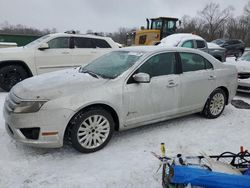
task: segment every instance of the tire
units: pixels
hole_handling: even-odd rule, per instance
[[[222,89],[218,88],[212,92],[209,97],[202,112],[202,113],[205,117],[209,119],[213,119],[219,117],[222,113],[224,110],[226,103],[226,97],[225,93]]]
[[[239,54],[239,58],[240,57],[244,54],[244,49],[242,49]]]
[[[16,84],[21,81],[27,78],[28,76],[28,74],[26,70],[20,65],[9,65],[0,68],[0,86],[3,90],[8,91]]]
[[[243,55],[243,51],[241,49],[238,53],[238,57],[241,57]]]
[[[95,152],[101,149],[107,145],[111,138],[113,134],[114,130],[114,121],[111,115],[105,110],[101,108],[92,108],[86,111],[80,112],[73,118],[73,119],[71,123],[73,126],[71,130],[70,137],[71,143],[74,148],[78,151],[82,153],[90,153]]]

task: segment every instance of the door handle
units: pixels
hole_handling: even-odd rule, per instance
[[[62,52],[62,54],[69,54],[69,52]]]
[[[169,80],[167,87],[170,88],[175,87],[179,84],[175,83],[172,79],[170,82]]]
[[[212,75],[211,74],[208,78],[208,80],[215,80],[216,78],[216,76]]]

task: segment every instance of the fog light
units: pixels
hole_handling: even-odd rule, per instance
[[[30,139],[37,140],[39,137],[40,128],[35,127],[33,128],[21,128],[20,130],[24,136],[28,139]]]

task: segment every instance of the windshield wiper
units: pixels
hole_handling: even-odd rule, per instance
[[[99,76],[95,73],[85,69],[84,69],[80,72],[85,73],[87,73],[93,77],[97,78],[98,80],[99,78]]]
[[[99,79],[100,77],[104,79],[114,79],[114,77],[112,77],[105,75],[101,74],[97,73],[99,74],[96,73],[83,68],[81,68],[80,67],[79,72],[83,73],[87,73],[94,77]]]
[[[97,75],[101,77],[104,79],[113,79],[113,77],[108,76],[100,74]]]

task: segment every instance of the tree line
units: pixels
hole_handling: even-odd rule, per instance
[[[249,2],[245,5],[241,15],[236,17],[233,15],[234,9],[232,6],[227,7],[223,8],[217,3],[209,3],[200,11],[198,11],[196,16],[192,17],[185,15],[180,19],[181,23],[176,32],[183,33],[194,33],[201,36],[208,41],[211,41],[215,39],[221,38],[236,39],[240,39],[246,43],[246,46],[250,46],[250,0]],[[16,25],[12,25],[7,22],[0,25],[0,33],[9,34],[16,34],[39,35],[44,35],[50,33],[54,33],[58,31],[54,28],[50,29],[45,29],[41,30],[34,28],[25,26],[20,24]],[[97,34],[111,37],[113,40],[122,44],[127,44],[128,35],[134,32],[138,28],[133,28],[119,27],[118,31],[107,33],[106,32],[96,33],[89,29],[86,33]],[[77,31],[78,34],[81,31]]]
[[[242,15],[235,17],[233,15],[234,8],[230,6],[222,9],[219,4],[214,3],[210,3],[205,6],[203,10],[199,11],[195,17],[183,16],[182,21],[182,26],[177,30],[180,32],[190,33],[194,33],[201,36],[208,41],[211,41],[218,38],[236,39],[240,39],[245,42],[247,46],[250,46],[250,0],[245,6]]]
[[[0,34],[9,34],[32,35],[40,36],[45,35],[51,33],[56,33],[57,31],[57,29],[56,28],[48,29],[48,28],[41,30],[33,27],[29,27],[21,24],[13,25],[8,23],[8,21],[3,22],[5,23],[0,24]]]

